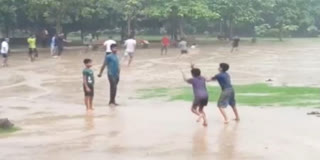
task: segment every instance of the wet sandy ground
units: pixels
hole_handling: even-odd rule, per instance
[[[61,59],[50,59],[47,53],[43,53],[38,61],[34,63],[26,62],[27,54],[15,54],[10,57],[10,68],[0,68],[0,117],[7,117],[13,120],[22,130],[9,136],[0,136],[0,159],[7,160],[52,160],[84,160],[89,159],[144,160],[186,160],[190,159],[199,160],[215,159],[224,160],[276,160],[284,159],[299,160],[304,159],[313,160],[319,158],[320,144],[320,118],[306,115],[309,111],[320,110],[313,108],[307,108],[275,107],[271,108],[239,106],[242,119],[240,123],[233,122],[228,125],[224,125],[214,103],[206,108],[209,118],[209,128],[204,128],[195,122],[195,117],[189,111],[190,104],[186,102],[168,102],[162,99],[148,100],[138,99],[137,89],[157,87],[172,87],[187,86],[181,81],[181,76],[178,69],[182,68],[188,73],[188,63],[192,61],[200,67],[206,76],[212,76],[217,70],[218,63],[227,62],[231,64],[231,73],[235,84],[259,83],[269,79],[273,79],[272,85],[313,86],[320,86],[320,60],[320,46],[315,43],[310,44],[290,43],[285,45],[273,44],[261,44],[253,46],[243,46],[237,54],[230,54],[228,46],[203,46],[191,51],[191,57],[177,58],[178,51],[174,49],[170,50],[169,55],[164,57],[159,56],[158,50],[152,49],[139,50],[133,66],[129,68],[123,64],[118,101],[122,105],[117,108],[107,108],[108,96],[108,87],[106,77],[97,78],[95,104],[96,110],[91,114],[87,114],[83,105],[83,97],[81,81],[82,62],[83,58],[89,57],[93,59],[95,64],[93,68],[97,74],[103,58],[103,52],[84,53],[80,50],[67,51]]]

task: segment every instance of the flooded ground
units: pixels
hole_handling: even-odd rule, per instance
[[[259,107],[239,106],[242,120],[238,123],[233,122],[228,125],[223,124],[215,104],[211,104],[206,108],[209,118],[209,128],[204,128],[195,122],[195,117],[189,111],[190,104],[186,102],[170,102],[159,99],[151,100],[138,99],[136,90],[157,87],[175,87],[186,86],[182,80],[178,69],[181,68],[188,72],[189,62],[193,62],[202,69],[205,76],[215,75],[219,62],[227,62],[231,64],[231,72],[234,84],[262,83],[271,78],[273,85],[307,86],[320,87],[320,45],[316,43],[304,43],[292,42],[284,44],[263,44],[243,46],[239,52],[233,54],[229,53],[229,46],[201,46],[197,49],[192,50],[190,56],[178,58],[178,50],[174,49],[170,50],[168,56],[160,57],[158,49],[140,49],[136,55],[136,59],[131,67],[122,66],[121,79],[118,100],[121,105],[117,108],[107,108],[108,96],[108,85],[106,77],[96,80],[95,112],[90,114],[86,113],[83,103],[81,72],[83,68],[82,60],[88,57],[94,59],[94,68],[96,75],[105,55],[101,52],[84,53],[81,49],[66,51],[61,59],[50,58],[48,53],[42,53],[39,60],[33,63],[27,61],[27,54],[13,54],[9,60],[10,68],[0,68],[0,117],[7,117],[23,130],[10,135],[0,135],[0,160],[85,160],[89,159],[138,160],[210,160],[214,159],[223,160],[276,160],[284,159],[299,160],[304,159],[313,160],[318,159],[320,147],[320,118],[306,115],[307,112],[319,110],[314,108],[274,107],[269,108]]]

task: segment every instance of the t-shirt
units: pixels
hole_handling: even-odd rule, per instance
[[[165,46],[169,46],[170,45],[170,41],[168,37],[163,37],[162,40],[162,44]]]
[[[108,69],[108,75],[114,77],[119,77],[120,70],[119,65],[119,60],[116,54],[112,53],[112,54],[107,55],[105,59],[105,63]]]
[[[217,76],[212,77],[212,80],[217,80],[222,90],[229,89],[229,88],[233,88],[231,82],[230,76],[227,72],[223,72],[216,75]]]
[[[36,38],[33,38],[31,37],[27,39],[28,45],[29,43],[29,48],[31,49],[35,49],[36,47]]]
[[[238,46],[240,41],[240,38],[237,37],[233,39],[233,44],[234,46]]]
[[[56,37],[55,40],[55,46],[62,48],[63,46],[63,38],[61,37]]]
[[[181,41],[179,44],[179,48],[184,51],[188,50],[187,43],[186,41]]]
[[[1,54],[8,54],[9,49],[9,45],[8,42],[4,41],[1,43]]]
[[[112,44],[116,44],[116,41],[109,39],[111,40],[108,40],[104,42],[104,46],[106,46],[106,52],[111,52],[109,53],[113,52],[111,50],[111,46]]]
[[[136,40],[132,39],[129,39],[125,41],[126,52],[131,52],[129,53],[135,52],[136,44],[137,44]]]
[[[54,47],[55,45],[56,37],[54,35],[51,40],[51,47]]]
[[[208,98],[208,94],[206,84],[206,79],[204,77],[198,76],[200,77],[195,77],[187,80],[188,83],[191,84],[192,84],[193,88],[194,95],[196,99],[203,98]]]
[[[90,86],[94,86],[95,81],[94,78],[94,74],[92,70],[93,69],[85,68],[83,71],[83,77],[84,75],[87,81],[87,85]]]

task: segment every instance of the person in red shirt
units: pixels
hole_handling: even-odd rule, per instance
[[[162,42],[161,55],[163,55],[164,53],[167,54],[169,45],[170,45],[170,38],[169,40],[168,36],[165,35],[162,39],[161,44]]]

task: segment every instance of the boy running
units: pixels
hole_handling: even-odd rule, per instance
[[[109,36],[109,39],[104,42],[104,46],[106,47],[106,55],[108,55],[112,53],[111,49],[111,45],[114,44],[116,44],[116,41],[112,39],[112,36]]]
[[[135,48],[136,50],[136,45],[137,43],[135,39],[133,39],[133,36],[129,36],[131,37],[127,40],[126,40],[124,45],[126,49],[125,48],[125,53],[126,57],[128,54],[129,58],[129,59],[128,65],[129,67],[132,62],[134,56]]]
[[[219,72],[221,72],[215,76],[211,78],[211,81],[218,81],[219,84],[222,90],[221,93],[220,97],[218,101],[218,107],[224,119],[224,123],[228,124],[228,118],[225,112],[225,108],[230,105],[232,108],[235,115],[235,120],[238,121],[240,120],[236,106],[235,93],[233,87],[231,83],[230,76],[227,72],[229,69],[229,65],[225,63],[221,63],[219,68]]]
[[[198,122],[200,122],[202,118],[203,120],[203,126],[207,127],[207,120],[206,115],[203,109],[208,103],[208,94],[206,84],[206,80],[205,78],[201,76],[201,70],[197,68],[194,68],[193,64],[191,67],[191,73],[193,78],[189,79],[187,79],[183,72],[182,72],[184,80],[188,83],[192,85],[193,88],[194,98],[193,104],[191,108],[191,111],[199,117],[197,121]]]
[[[162,39],[161,42],[162,46],[161,50],[161,54],[162,56],[165,52],[165,55],[167,55],[169,44],[170,46],[170,40],[166,34]]]
[[[29,45],[29,54],[30,60],[32,63],[37,56],[38,58],[38,52],[36,46],[36,39],[34,35],[30,35],[30,36],[27,40],[27,41]]]
[[[9,43],[8,45],[9,40],[10,39],[6,38],[2,41],[1,46],[1,53],[0,51],[2,58],[3,56],[3,62],[2,66],[5,67],[9,66],[8,65],[7,63],[8,59],[9,47]]]
[[[88,111],[92,111],[93,110],[93,106],[92,104],[94,96],[94,85],[95,81],[94,78],[94,74],[91,68],[92,66],[92,60],[90,59],[84,59],[83,64],[84,62],[85,68],[82,73],[83,75],[83,85],[85,97],[84,101],[86,106],[86,110]]]

